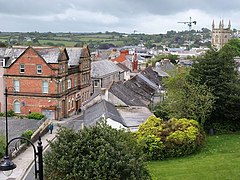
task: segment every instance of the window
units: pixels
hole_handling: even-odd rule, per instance
[[[68,82],[68,89],[72,88],[71,87],[71,79],[69,79]]]
[[[100,81],[99,80],[95,80],[94,83],[94,87],[99,87],[100,85]]]
[[[71,106],[71,100],[69,98],[68,104],[68,108],[70,111],[71,107],[70,104]]]
[[[65,70],[65,64],[63,64],[62,67],[62,71],[64,74]]]
[[[66,91],[65,90],[65,81],[62,81],[62,92]]]
[[[74,106],[74,99],[72,97],[72,109]]]
[[[78,86],[77,85],[77,77],[75,77],[74,80],[74,87]]]
[[[19,101],[15,101],[14,104],[14,112],[16,113],[20,113],[20,102]]]
[[[43,93],[48,93],[48,82],[47,81],[43,81],[43,83],[42,87]]]
[[[25,65],[24,64],[20,64],[20,73],[25,73]]]
[[[0,67],[4,67],[5,65],[5,60],[6,59],[2,58],[0,60]]]
[[[37,65],[37,74],[42,74],[42,65]]]
[[[14,90],[17,92],[21,91],[20,90],[20,84],[19,80],[14,80],[13,82],[14,86]]]

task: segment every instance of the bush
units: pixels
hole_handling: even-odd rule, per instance
[[[9,110],[8,112],[7,110],[7,116],[9,117],[11,117],[15,116],[15,112],[13,110]]]
[[[31,130],[27,130],[21,134],[21,137],[24,137],[30,140],[31,140],[31,136],[33,135],[33,131]],[[28,145],[29,143],[25,140],[21,140],[21,144],[26,143],[26,141]]]
[[[102,122],[94,127],[85,128],[77,133],[70,129],[62,128],[58,133],[56,141],[50,143],[51,151],[46,152],[44,158],[45,166],[45,178],[50,180],[63,179],[67,180],[78,179],[86,180],[93,179],[150,179],[148,172],[146,169],[142,149],[139,145],[136,140],[130,132],[126,132],[122,130],[116,130],[107,125],[106,122]]]
[[[148,155],[149,159],[163,159],[171,157],[177,157],[186,155],[194,153],[202,147],[204,142],[205,136],[204,132],[196,120],[189,120],[184,118],[180,119],[172,119],[168,121],[164,121],[154,116],[150,116],[146,122],[141,125],[136,133],[137,138],[139,143],[143,144],[145,153]]]
[[[0,112],[0,117],[4,116],[4,113]]]
[[[4,136],[0,135],[0,159],[4,157],[3,156],[5,155],[5,150],[6,144]]]
[[[40,120],[45,117],[42,113],[31,113],[26,116],[28,119],[33,119]]]

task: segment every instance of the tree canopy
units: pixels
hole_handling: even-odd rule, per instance
[[[213,104],[215,100],[214,97],[208,88],[203,84],[196,83],[192,83],[188,81],[189,70],[184,68],[179,68],[176,72],[175,76],[171,77],[165,81],[165,83],[167,90],[167,97],[165,101],[159,106],[155,106],[155,114],[160,117],[165,119],[174,118],[185,118],[194,119],[198,121],[199,123],[203,125],[213,108]]]
[[[206,85],[212,92],[216,99],[213,111],[212,111],[207,124],[212,127],[216,123],[226,126],[227,125],[230,129],[235,130],[240,128],[240,88],[239,75],[236,69],[236,63],[233,58],[240,55],[240,40],[236,39],[231,39],[222,49],[218,51],[214,50],[209,51],[205,56],[197,60],[190,72],[190,76],[191,82],[198,83],[202,85]]]
[[[69,180],[76,179],[100,179],[151,179],[145,166],[145,159],[143,155],[142,147],[138,144],[136,140],[130,132],[126,132],[123,130],[116,130],[107,125],[105,121],[96,126],[84,129],[78,132],[75,132],[70,129],[63,128],[58,132],[56,141],[55,141],[50,144],[51,150],[44,156],[46,179],[52,180],[61,179]]]

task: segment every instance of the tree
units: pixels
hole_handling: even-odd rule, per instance
[[[159,113],[155,115],[165,118],[183,118],[194,119],[198,121],[202,126],[207,119],[213,108],[213,104],[215,100],[214,97],[208,88],[203,84],[192,83],[187,80],[189,72],[190,71],[184,68],[180,68],[176,71],[176,75],[172,77],[165,81],[165,83],[167,90],[167,99],[161,104],[155,108],[157,113]]]
[[[131,133],[123,130],[116,130],[107,125],[106,122],[102,122],[94,127],[85,128],[79,132],[75,132],[70,129],[63,128],[58,132],[56,141],[50,143],[51,151],[47,152],[44,159],[45,161],[45,169],[46,179],[52,180],[59,179],[71,180],[74,179],[87,179],[85,180],[94,179],[151,179],[146,169],[144,159],[143,152],[141,147]]]
[[[208,126],[212,126],[217,123],[221,125],[226,128],[226,124],[229,128],[229,130],[235,130],[240,128],[240,87],[239,76],[236,70],[236,65],[233,57],[240,55],[240,41],[237,39],[233,39],[227,44],[219,51],[213,50],[209,51],[203,58],[197,60],[190,72],[190,78],[192,82],[201,84],[205,84],[212,92],[216,99],[213,111],[212,111],[208,121]]]

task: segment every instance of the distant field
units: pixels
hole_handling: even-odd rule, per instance
[[[152,161],[148,164],[151,175],[154,180],[216,180],[236,180],[240,179],[240,149],[239,151],[240,143],[240,133],[226,135],[212,136],[208,137],[207,146],[199,153],[191,156],[162,161]]]
[[[73,46],[78,42],[66,41],[52,40],[39,40],[39,43],[43,45],[49,43],[60,44],[64,44],[66,46]]]

